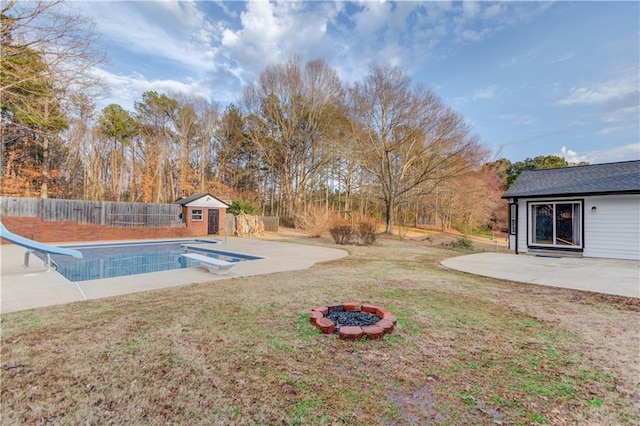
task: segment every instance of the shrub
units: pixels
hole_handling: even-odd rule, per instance
[[[369,246],[375,242],[377,237],[376,232],[376,224],[373,222],[367,222],[363,221],[358,224],[358,235],[360,239],[362,244]]]
[[[251,216],[256,215],[257,211],[257,207],[253,205],[250,201],[246,200],[241,200],[237,199],[233,200],[230,206],[227,211],[232,214],[236,216],[243,213]]]
[[[331,219],[328,211],[323,206],[312,206],[307,208],[306,212],[295,215],[295,227],[303,231],[312,237],[317,238],[329,229],[331,223]]]
[[[463,249],[468,250],[472,250],[474,249],[474,245],[472,240],[466,235],[464,235],[464,236],[458,239],[456,243],[456,246]]]
[[[354,232],[352,227],[349,225],[337,225],[330,228],[330,233],[336,243],[343,245],[348,244],[352,237]]]

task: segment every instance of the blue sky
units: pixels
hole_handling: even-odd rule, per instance
[[[145,90],[200,95],[223,106],[236,101],[244,85],[255,80],[267,65],[286,61],[296,53],[305,61],[322,57],[349,84],[364,77],[371,61],[386,61],[407,71],[414,82],[421,82],[433,88],[446,104],[460,113],[492,153],[493,158],[505,157],[515,162],[540,155],[561,155],[569,161],[609,162],[640,159],[640,23],[640,2],[516,2],[385,2],[375,1],[347,2],[318,1],[312,2],[235,2],[85,1],[71,3],[67,6],[94,19],[110,61],[95,71],[105,80],[110,93],[97,106],[115,102],[130,110]]]

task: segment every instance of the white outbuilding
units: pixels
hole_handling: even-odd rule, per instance
[[[522,173],[502,197],[509,200],[509,212],[510,226],[509,247],[518,254],[527,254],[571,256],[636,260],[640,260],[640,161],[621,162],[528,171]]]

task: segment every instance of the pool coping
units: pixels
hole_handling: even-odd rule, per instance
[[[0,313],[5,313],[88,300],[199,283],[215,282],[219,280],[305,269],[317,263],[338,259],[348,255],[346,250],[294,243],[252,238],[228,237],[218,245],[221,251],[232,251],[260,257],[262,259],[241,262],[224,275],[211,274],[206,269],[198,267],[87,281],[71,282],[54,270],[46,270],[44,262],[35,256],[31,256],[29,266],[25,268],[23,264],[25,248],[11,244],[0,246]],[[80,242],[57,244],[61,246],[137,242],[172,241],[182,241],[186,238],[143,240]]]

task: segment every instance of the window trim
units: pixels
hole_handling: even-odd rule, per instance
[[[570,251],[575,250],[583,251],[584,245],[584,200],[580,199],[553,199],[551,200],[543,199],[527,202],[527,243],[528,247],[541,249],[564,250]],[[556,244],[557,237],[556,232],[557,223],[556,220],[556,204],[569,204],[578,205],[580,214],[578,235],[580,235],[580,244],[568,245]],[[537,243],[533,241],[534,232],[533,225],[533,206],[538,205],[547,205],[549,204],[553,205],[553,243],[549,244]]]
[[[510,227],[509,231],[510,235],[517,235],[517,209],[518,205],[517,203],[513,203],[511,204],[510,205],[510,210],[509,223]]]
[[[202,209],[192,209],[191,212],[191,220],[194,221],[203,221],[204,216],[203,214],[204,210]]]

